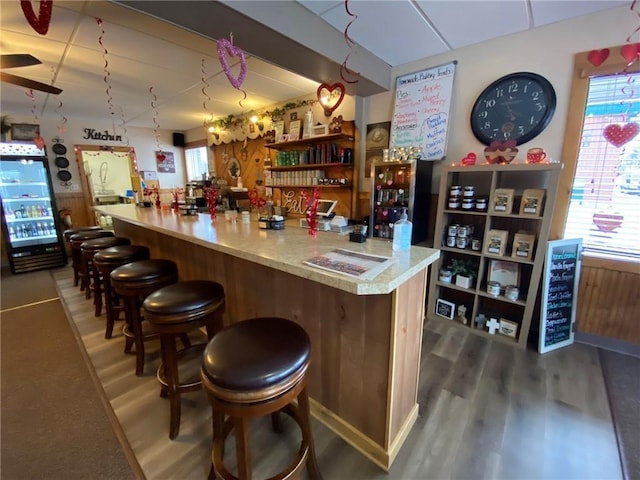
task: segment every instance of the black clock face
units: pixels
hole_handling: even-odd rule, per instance
[[[473,107],[470,120],[473,133],[479,141],[487,145],[494,141],[515,140],[518,145],[528,142],[542,132],[549,123],[555,110],[556,102],[555,92],[551,84],[542,76],[527,72],[520,72],[507,75],[497,80],[490,85],[480,94]]]

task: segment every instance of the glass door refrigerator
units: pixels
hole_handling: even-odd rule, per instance
[[[38,149],[34,143],[0,143],[0,193],[2,229],[8,259],[13,273],[20,273],[62,266],[66,265],[67,259],[54,197],[47,157],[44,149]]]

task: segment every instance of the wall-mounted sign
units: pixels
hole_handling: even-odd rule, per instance
[[[98,140],[111,141],[117,141],[122,142],[122,135],[114,135],[110,134],[107,130],[101,132],[91,128],[84,128],[83,130],[84,134],[83,138],[86,139]]]

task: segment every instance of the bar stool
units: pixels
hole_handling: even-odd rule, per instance
[[[145,351],[144,342],[157,338],[158,334],[150,329],[147,322],[143,322],[140,310],[143,300],[157,289],[178,282],[178,271],[176,263],[167,259],[150,259],[132,262],[115,268],[110,275],[112,290],[123,299],[126,325],[123,330],[125,337],[125,353],[130,353],[132,345],[135,344],[136,350],[136,376],[142,376],[144,369]]]
[[[209,474],[209,479],[250,479],[252,471],[248,429],[250,419],[282,411],[292,417],[302,431],[302,441],[295,459],[284,471],[272,478],[291,478],[307,466],[310,478],[321,478],[316,460],[310,421],[306,374],[310,359],[310,340],[304,329],[295,323],[286,319],[269,317],[242,321],[224,328],[210,340],[203,354],[201,373],[203,386],[212,408],[213,422],[213,432],[212,467]],[[238,477],[233,476],[224,466],[224,441],[232,429],[235,430]],[[293,402],[297,397],[297,407]]]
[[[90,299],[93,290],[94,294],[95,316],[99,316],[101,311],[102,299],[100,291],[100,281],[96,282],[95,279],[93,264],[93,257],[97,252],[106,248],[122,245],[130,245],[131,241],[127,238],[114,236],[93,239],[83,242],[80,247],[82,258],[82,267],[81,274],[86,277],[85,299]]]
[[[148,247],[140,245],[121,245],[107,248],[96,253],[93,258],[94,270],[94,284],[97,285],[96,290],[101,289],[104,293],[104,301],[106,309],[106,323],[105,338],[109,340],[112,336],[114,325],[122,308],[117,300],[117,296],[112,291],[110,275],[115,268],[136,261],[149,259],[151,254]],[[97,299],[98,293],[95,294]]]
[[[223,316],[225,309],[225,292],[223,286],[216,282],[204,280],[193,280],[179,282],[159,289],[147,296],[142,305],[145,318],[160,336],[162,362],[157,372],[157,378],[161,385],[161,396],[168,396],[170,403],[170,421],[169,438],[174,439],[178,436],[180,425],[181,407],[180,394],[200,390],[202,382],[199,374],[202,354],[208,342],[196,344],[178,351],[176,347],[177,338],[202,327],[206,328],[208,341],[223,327]]]
[[[81,244],[85,241],[98,238],[113,237],[116,235],[111,231],[105,230],[87,230],[74,233],[69,236],[69,242],[71,247],[72,261],[72,265],[74,273],[74,286],[78,286],[80,283],[80,290],[83,291],[86,286],[86,280],[83,276],[82,267],[82,263]]]

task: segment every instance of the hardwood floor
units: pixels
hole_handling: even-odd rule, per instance
[[[388,475],[317,421],[313,423],[319,465],[325,480],[360,479],[462,479],[466,478],[529,479],[622,479],[619,455],[597,349],[588,345],[576,344],[543,356],[531,351],[523,351],[455,329],[443,323],[425,325],[419,395],[420,415]],[[174,442],[168,439],[169,408],[167,400],[160,398],[155,373],[159,352],[158,344],[149,344],[144,377],[134,375],[135,356],[123,354],[124,341],[118,323],[112,339],[104,340],[105,319],[94,317],[92,304],[73,285],[69,269],[56,271],[55,275],[64,303],[78,330],[107,396],[148,479],[205,479],[209,470],[211,423],[209,407],[202,392],[183,395],[180,434]],[[283,415],[285,434],[272,433],[269,418],[256,421],[252,432],[255,478],[262,478],[276,471],[297,450],[299,435]],[[233,457],[233,439],[228,442],[228,459]]]

